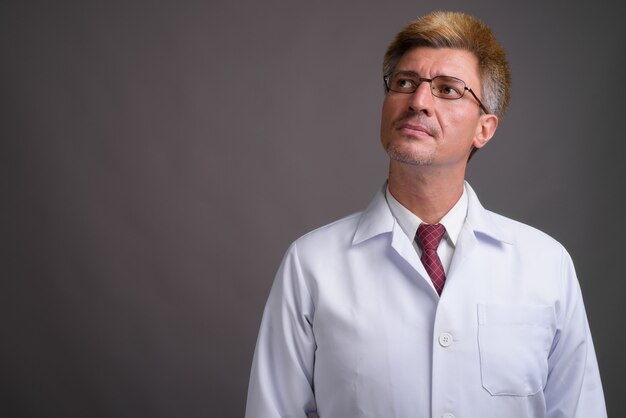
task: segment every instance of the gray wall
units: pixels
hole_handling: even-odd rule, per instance
[[[217,6],[201,1],[77,1],[41,2],[4,0],[0,6],[1,271],[0,302],[0,415],[10,417],[239,417],[243,414],[249,369],[262,310],[275,270],[288,244],[306,231],[364,207],[386,177],[386,157],[378,143],[379,114],[382,101],[381,58],[389,39],[407,21],[434,8],[458,9],[478,16],[491,25],[508,52],[514,78],[511,106],[493,141],[472,162],[468,178],[487,207],[543,229],[565,244],[574,258],[582,284],[603,377],[610,416],[626,416],[621,393],[625,350],[622,257],[624,229],[624,82],[626,26],[616,7],[559,1],[328,1],[246,1]]]

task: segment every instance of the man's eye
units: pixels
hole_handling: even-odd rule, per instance
[[[398,88],[408,90],[413,88],[415,83],[412,80],[408,79],[397,79],[396,84]]]
[[[459,90],[456,86],[444,84],[442,85],[437,86],[438,93],[443,96],[455,97],[459,97],[461,96],[461,92]]]

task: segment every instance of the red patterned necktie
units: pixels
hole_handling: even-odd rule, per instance
[[[418,228],[416,235],[416,239],[418,244],[422,250],[421,260],[427,272],[431,279],[438,294],[441,295],[442,290],[446,279],[445,272],[440,259],[437,253],[437,248],[445,232],[445,227],[441,224],[426,224],[422,223]]]

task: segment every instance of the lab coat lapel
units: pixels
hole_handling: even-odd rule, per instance
[[[385,183],[382,189],[378,191],[368,207],[362,214],[353,239],[352,244],[357,245],[369,239],[382,234],[391,234],[391,245],[393,249],[401,258],[405,260],[409,267],[418,273],[428,284],[436,292],[429,277],[414,248],[411,241],[406,235],[391,213],[385,195],[387,184]]]
[[[398,223],[394,221],[394,225],[392,235],[392,247],[397,253],[401,257],[425,280],[430,284],[432,283],[412,243],[406,235]]]

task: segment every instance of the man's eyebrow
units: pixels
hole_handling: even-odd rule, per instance
[[[395,74],[408,75],[406,76],[420,77],[418,73],[415,72],[410,70],[400,70],[392,72]]]

